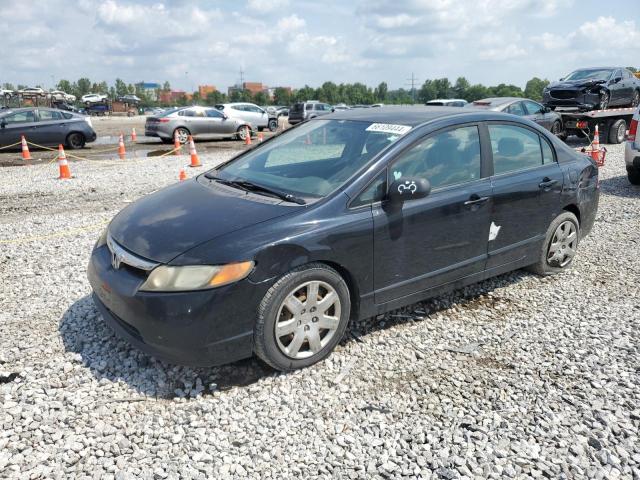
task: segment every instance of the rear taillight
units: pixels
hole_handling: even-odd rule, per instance
[[[160,118],[158,121],[161,123],[169,123],[170,121],[170,119],[168,118]]]
[[[638,120],[634,119],[632,119],[628,132],[627,139],[629,142],[634,143],[636,139],[636,136],[638,124]]]
[[[588,127],[588,122],[586,121],[579,121],[576,123],[576,127],[580,129],[584,129]]]

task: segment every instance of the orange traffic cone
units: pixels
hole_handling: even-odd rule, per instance
[[[195,144],[191,135],[189,135],[188,139],[190,152],[191,162],[190,167],[199,167],[203,164],[201,164],[198,156],[196,151]]]
[[[118,153],[120,159],[124,160],[126,156],[125,146],[124,141],[124,137],[122,133],[119,138],[119,142]]]
[[[258,138],[259,142],[262,142],[264,137],[263,133],[261,132],[259,133],[258,134]]]
[[[178,138],[177,130],[174,134],[174,148],[176,156],[181,154],[181,144]]]
[[[135,128],[132,128],[131,139],[132,142],[136,142],[137,140],[137,136]]]
[[[185,172],[184,168],[181,168],[179,174],[179,180],[182,181],[186,180],[187,178],[186,172]]]
[[[598,126],[596,123],[594,135],[591,147],[591,156],[594,161],[599,162],[600,157],[599,136],[599,131]]]
[[[30,151],[29,151],[27,142],[24,136],[21,136],[22,155],[22,159],[26,161],[31,160]]]
[[[59,147],[58,163],[59,167],[59,175],[58,179],[72,179],[71,174],[65,152],[62,144],[60,144]]]
[[[249,128],[249,127],[246,126],[245,129],[245,145],[250,145],[252,144],[251,139],[251,132]]]

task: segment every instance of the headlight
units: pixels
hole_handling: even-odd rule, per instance
[[[248,261],[246,262],[236,263],[219,266],[182,266],[178,267],[166,266],[159,266],[152,271],[146,281],[139,289],[143,291],[181,291],[196,290],[219,287],[225,285],[238,281],[246,277],[250,273],[254,266],[254,262]]]

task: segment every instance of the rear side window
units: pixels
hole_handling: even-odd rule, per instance
[[[516,103],[509,105],[505,110],[505,112],[511,114],[515,115],[522,116],[526,115],[522,105],[522,102],[516,102]]]
[[[35,115],[33,111],[25,111],[23,112],[19,112],[3,117],[3,119],[7,124],[16,123],[20,123],[35,122]]]
[[[418,143],[402,155],[392,166],[389,173],[389,182],[406,177],[418,177],[427,178],[434,189],[439,187],[472,181],[480,178],[481,169],[479,132],[476,126],[457,128],[433,135]]]
[[[541,113],[542,109],[542,105],[532,101],[525,101],[524,103],[529,115],[533,115],[536,114]]]
[[[73,117],[73,115],[69,113],[65,112],[61,112],[62,116],[66,119],[72,119]]]
[[[543,164],[549,164],[555,162],[555,158],[553,150],[551,146],[547,140],[540,136],[540,140],[543,158]]]
[[[305,106],[305,110],[312,110],[313,108],[313,104],[306,104]]]
[[[496,175],[537,167],[543,165],[543,158],[541,146],[541,140],[538,134],[530,130],[520,127],[512,125],[488,125],[490,135],[494,166],[494,174]],[[547,143],[547,148],[551,148]]]

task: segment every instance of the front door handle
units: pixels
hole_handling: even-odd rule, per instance
[[[552,187],[558,183],[558,180],[554,180],[550,179],[546,176],[540,184],[539,182],[539,188],[544,190],[547,191]]]
[[[479,205],[489,200],[490,197],[487,196],[483,197],[479,197],[479,196],[475,194],[471,196],[469,200],[465,201],[464,204],[466,206],[474,206]]]

